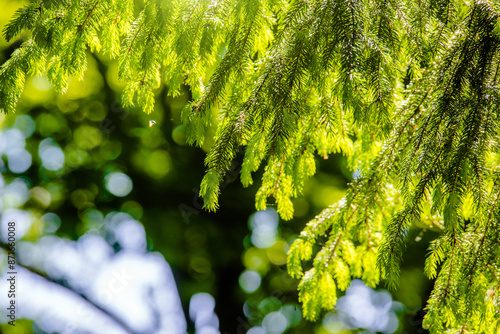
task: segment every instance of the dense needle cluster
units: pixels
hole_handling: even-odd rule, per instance
[[[263,167],[264,173],[256,198],[256,209],[264,209],[272,197],[282,219],[291,219],[294,213],[291,198],[299,196],[307,179],[315,173],[315,159],[340,151],[347,156],[351,168],[361,174],[349,187],[346,197],[313,219],[291,246],[288,264],[290,275],[300,279],[299,294],[307,318],[316,320],[322,310],[335,308],[337,289],[345,290],[353,278],[360,277],[369,285],[376,286],[382,278],[395,287],[409,229],[415,224],[442,229],[441,236],[432,242],[424,270],[436,282],[427,309],[424,326],[432,332],[491,333],[500,331],[500,179],[499,126],[500,6],[496,1],[450,0],[371,0],[150,0],[139,9],[132,0],[36,0],[18,11],[3,33],[9,41],[21,36],[23,42],[0,68],[0,111],[14,111],[27,75],[45,75],[60,93],[66,90],[69,77],[82,78],[86,65],[86,52],[101,52],[119,61],[119,77],[127,83],[122,103],[152,112],[155,101],[154,91],[164,82],[172,95],[178,94],[182,85],[189,85],[194,99],[182,112],[182,120],[188,127],[188,143],[202,145],[209,125],[217,121],[216,140],[206,159],[207,171],[200,188],[207,210],[218,208],[219,185],[240,147],[246,148],[240,177],[244,187],[253,183],[252,173]],[[311,261],[311,268],[303,268],[304,261]],[[319,248],[318,239],[327,241]]]

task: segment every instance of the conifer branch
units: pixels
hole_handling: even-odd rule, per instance
[[[220,184],[239,148],[246,149],[240,178],[245,187],[253,183],[252,173],[264,169],[255,207],[265,209],[268,197],[274,197],[280,217],[290,219],[293,215],[292,197],[300,196],[306,181],[316,173],[315,155],[326,157],[337,152],[345,154],[349,169],[361,174],[348,188],[344,199],[328,208],[304,227],[304,231],[292,244],[287,264],[291,276],[301,279],[299,293],[307,319],[318,319],[322,309],[334,308],[337,288],[344,291],[354,277],[363,278],[369,286],[375,286],[383,276],[392,288],[399,281],[399,269],[410,231],[429,225],[443,234],[432,241],[423,271],[436,282],[429,300],[424,324],[433,334],[447,331],[493,332],[500,322],[494,310],[499,306],[492,296],[498,295],[499,214],[498,173],[500,140],[499,89],[500,52],[499,5],[492,0],[394,1],[286,0],[279,3],[259,0],[190,1],[166,0],[147,1],[142,8],[132,0],[92,1],[80,7],[77,2],[31,3],[18,10],[2,32],[9,41],[21,35],[22,43],[0,68],[0,112],[14,111],[28,75],[45,75],[60,92],[65,92],[71,75],[81,79],[86,68],[86,53],[101,50],[119,60],[119,77],[126,83],[122,101],[151,113],[155,104],[154,90],[164,81],[170,95],[180,94],[183,84],[189,87],[193,98],[181,113],[181,121],[187,125],[187,142],[201,146],[210,132],[216,135],[205,162],[207,171],[199,189],[208,210],[217,209]],[[467,283],[463,291],[458,292],[459,282]],[[462,310],[456,316],[450,310]]]

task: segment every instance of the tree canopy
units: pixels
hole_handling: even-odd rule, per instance
[[[289,275],[300,280],[299,295],[306,318],[316,320],[322,309],[332,310],[336,303],[337,290],[346,290],[353,278],[362,278],[367,285],[376,286],[382,279],[395,289],[410,228],[414,225],[441,232],[431,244],[424,268],[426,275],[435,281],[423,326],[433,333],[452,332],[499,333],[500,285],[500,216],[499,95],[500,37],[499,4],[493,1],[439,0],[406,1],[274,0],[151,0],[138,7],[132,0],[52,1],[33,1],[18,11],[3,33],[9,41],[22,35],[22,42],[0,69],[0,111],[13,112],[22,93],[26,75],[45,75],[58,91],[65,93],[70,77],[82,79],[87,65],[87,52],[101,53],[119,62],[119,76],[126,84],[122,97],[123,105],[151,113],[155,107],[155,90],[165,84],[173,97],[187,84],[193,97],[182,113],[188,143],[201,146],[212,134],[206,130],[212,125],[217,126],[213,144],[205,160],[206,168],[200,191],[206,210],[217,210],[221,183],[243,146],[241,181],[245,187],[253,183],[252,173],[262,168],[264,172],[256,197],[256,208],[260,210],[274,204],[283,220],[293,218],[292,198],[299,196],[308,178],[315,174],[317,159],[341,152],[348,157],[349,168],[357,174],[344,199],[326,209],[309,223],[291,246],[288,259]]]

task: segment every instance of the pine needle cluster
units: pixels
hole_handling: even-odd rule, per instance
[[[265,171],[256,198],[256,209],[265,209],[272,197],[282,219],[293,218],[292,198],[299,196],[308,178],[316,172],[316,158],[339,152],[347,155],[350,167],[361,175],[350,185],[346,197],[313,219],[291,246],[288,262],[290,276],[301,279],[299,289],[305,317],[315,321],[324,309],[334,309],[338,290],[345,290],[353,278],[362,278],[368,286],[375,286],[383,279],[393,288],[399,280],[399,268],[411,226],[417,224],[441,228],[441,236],[431,243],[424,272],[435,281],[423,326],[433,332],[500,333],[500,179],[499,130],[500,4],[486,0],[373,0],[150,0],[138,9],[132,0],[36,0],[19,10],[3,32],[10,41],[22,34],[24,42],[0,68],[0,111],[14,111],[27,75],[45,75],[58,91],[65,92],[69,77],[81,78],[86,68],[86,52],[102,52],[119,61],[119,77],[127,83],[122,100],[126,106],[136,105],[148,113],[154,109],[155,91],[163,81],[172,95],[178,94],[182,85],[189,85],[194,98],[182,112],[182,119],[188,128],[187,137],[190,144],[202,145],[214,112],[219,115],[215,142],[206,159],[207,172],[200,186],[206,209],[215,210],[218,206],[219,185],[241,146],[246,148],[240,177],[244,187],[253,183],[252,173],[261,168]],[[319,237],[328,241],[316,252]]]

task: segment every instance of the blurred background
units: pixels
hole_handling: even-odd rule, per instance
[[[388,293],[382,285],[375,291],[356,279],[345,295],[339,299],[336,312],[327,312],[316,324],[303,320],[297,298],[297,282],[286,274],[286,256],[288,247],[306,223],[327,206],[341,199],[353,175],[341,155],[317,159],[318,172],[306,185],[303,196],[294,201],[295,219],[283,222],[272,207],[255,213],[254,198],[261,175],[256,172],[254,186],[244,189],[239,181],[239,170],[243,155],[238,155],[222,186],[219,210],[215,213],[205,212],[197,195],[204,170],[204,158],[215,129],[208,131],[203,148],[186,147],[184,126],[180,124],[180,111],[191,96],[188,89],[176,98],[167,96],[168,86],[157,89],[155,111],[148,116],[139,110],[121,108],[120,102],[121,84],[117,79],[117,63],[99,55],[88,54],[88,69],[83,81],[72,80],[67,94],[57,95],[45,77],[29,77],[17,113],[0,116],[0,306],[3,311],[7,305],[7,277],[6,226],[9,221],[16,221],[18,269],[17,326],[10,326],[5,312],[0,312],[0,333],[247,333],[251,334],[308,333],[426,333],[421,327],[424,305],[433,284],[421,272],[431,233],[414,228],[406,255],[399,290]],[[22,1],[0,0],[0,28],[5,25]],[[4,62],[21,42],[9,44],[2,38],[0,42],[0,63]]]

